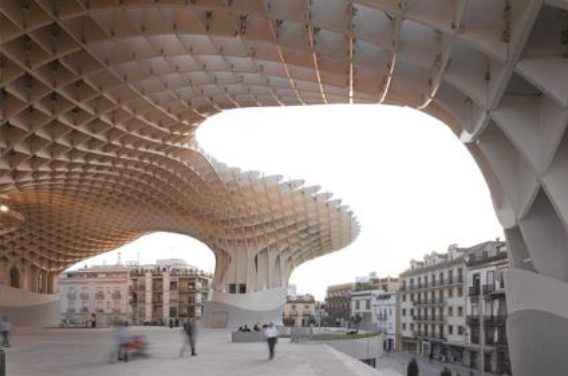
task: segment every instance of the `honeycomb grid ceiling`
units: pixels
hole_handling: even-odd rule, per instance
[[[224,0],[1,0],[1,131],[0,188],[3,203],[24,218],[16,228],[11,220],[2,230],[2,258],[11,262],[24,260],[48,271],[58,271],[87,258],[118,247],[152,231],[165,231],[187,234],[209,245],[217,256],[216,284],[222,284],[237,249],[253,253],[277,253],[284,261],[284,281],[299,263],[349,245],[359,233],[359,225],[350,209],[317,187],[229,167],[203,152],[195,140],[195,130],[206,118],[226,109],[236,108],[345,103],[392,104],[420,109],[444,121],[467,146],[487,179],[499,218],[506,228],[513,228],[540,206],[554,206],[554,219],[565,231],[568,220],[568,203],[556,193],[568,190],[565,161],[557,156],[568,148],[565,130],[568,119],[568,80],[564,75],[553,81],[547,71],[566,68],[567,42],[561,38],[568,6],[565,0],[376,0]]]

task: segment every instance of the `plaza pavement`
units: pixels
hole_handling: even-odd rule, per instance
[[[197,345],[198,356],[180,358],[179,354],[183,339],[181,328],[143,327],[131,327],[127,329],[129,335],[141,334],[146,336],[151,345],[151,357],[110,364],[108,360],[112,345],[112,329],[16,329],[12,337],[12,348],[7,348],[7,376],[101,376],[110,375],[139,376],[179,376],[183,375],[232,376],[250,376],[254,375],[273,376],[398,376],[390,371],[379,372],[350,357],[323,345],[315,344],[291,344],[288,339],[281,339],[277,347],[276,359],[269,361],[266,343],[231,343],[229,331],[206,329],[200,330]]]

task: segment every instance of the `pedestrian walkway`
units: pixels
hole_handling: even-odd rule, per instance
[[[274,360],[268,360],[268,351],[265,343],[231,343],[229,331],[202,329],[197,336],[197,357],[179,357],[180,349],[184,340],[181,328],[127,328],[128,335],[144,335],[151,344],[151,358],[133,359],[128,362],[108,363],[109,354],[112,349],[112,329],[21,329],[16,331],[13,337],[12,348],[8,349],[8,364],[7,374],[11,376],[103,376],[107,375],[150,376],[178,376],[197,375],[220,376],[249,376],[253,375],[278,376],[396,376],[391,372],[379,372],[356,360],[321,344],[293,344],[287,339],[280,339],[276,349],[276,356]]]
[[[422,356],[416,356],[420,372],[420,376],[439,376],[444,367],[448,367],[452,372],[452,376],[472,376],[470,375],[480,376],[480,372],[460,365],[449,363],[442,363],[438,361],[432,361]],[[389,370],[397,372],[401,374],[406,375],[407,366],[413,355],[405,352],[394,352],[381,358],[377,366],[380,370]],[[485,372],[484,376],[498,376],[491,373]]]

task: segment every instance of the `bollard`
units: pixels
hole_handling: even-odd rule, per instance
[[[2,349],[0,349],[0,376],[6,376],[6,354],[4,350]]]

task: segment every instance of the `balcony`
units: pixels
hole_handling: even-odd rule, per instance
[[[104,300],[105,296],[104,292],[100,292],[100,291],[95,294],[95,298],[98,300]]]
[[[492,316],[485,316],[484,319],[484,324],[485,326],[496,327],[501,327],[505,326],[507,317],[506,315],[496,315]]]
[[[480,294],[481,290],[479,285],[474,285],[476,286],[470,286],[468,289],[468,296],[473,297],[478,297]]]
[[[120,300],[121,298],[121,293],[119,292],[114,292],[112,295],[112,299],[116,300]]]
[[[495,290],[495,285],[493,284],[484,284],[482,287],[482,291],[483,295],[486,295],[494,292]]]
[[[81,300],[88,300],[89,298],[89,294],[87,293],[81,293],[80,296]]]
[[[441,298],[433,298],[435,299],[430,299],[418,300],[414,302],[415,305],[420,306],[435,306],[444,305],[445,303],[445,299]]]
[[[412,320],[419,322],[430,322],[441,323],[445,322],[445,318],[444,315],[414,315]]]
[[[472,326],[478,326],[479,324],[479,316],[469,315],[466,317],[466,321],[467,325]]]
[[[67,293],[66,296],[67,299],[70,300],[75,300],[76,298],[76,294],[74,293]]]

